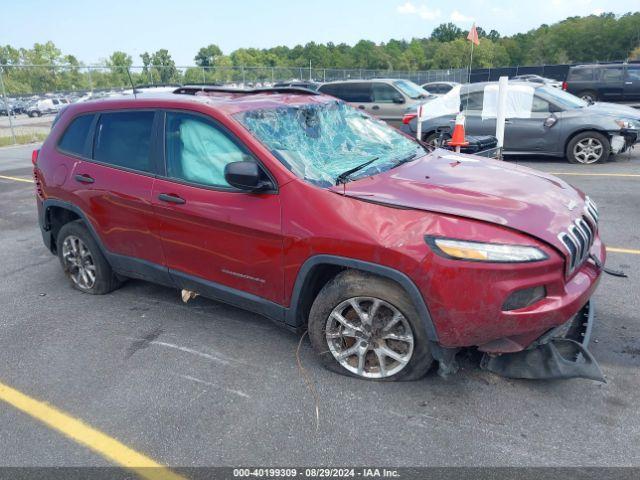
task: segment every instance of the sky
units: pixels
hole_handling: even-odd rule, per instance
[[[0,44],[29,48],[35,43],[51,40],[66,54],[71,54],[87,64],[102,63],[115,50],[125,51],[133,57],[134,65],[141,65],[140,54],[167,48],[178,66],[191,65],[199,48],[212,43],[219,45],[225,54],[242,47],[268,48],[279,45],[294,46],[312,41],[355,44],[360,38],[378,42],[416,37],[427,37],[438,24],[451,21],[467,30],[474,21],[487,31],[494,29],[504,35],[527,31],[544,23],[551,24],[570,16],[596,14],[612,11],[617,14],[640,10],[638,0],[601,1],[597,0],[481,0],[466,1],[418,0],[327,0],[315,1],[275,0],[243,0],[232,2],[228,0],[175,0],[171,2],[156,0],[82,0],[1,0]]]

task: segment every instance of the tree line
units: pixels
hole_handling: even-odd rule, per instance
[[[127,86],[132,81],[136,84],[194,82],[267,81],[271,78],[270,68],[291,68],[290,78],[297,77],[298,69],[310,67],[333,69],[370,69],[390,72],[458,68],[466,68],[469,63],[470,43],[465,39],[468,33],[451,22],[435,27],[429,37],[378,43],[363,39],[354,45],[311,42],[293,47],[280,46],[264,49],[240,48],[227,55],[214,43],[199,49],[194,58],[195,67],[178,69],[167,48],[143,53],[135,63],[142,67],[133,69],[134,59],[124,51],[113,52],[103,63],[106,68],[87,70],[87,66],[72,55],[63,53],[51,42],[37,43],[30,49],[0,46],[0,65],[12,66],[27,65],[42,65],[57,68],[3,68],[3,77],[8,93],[22,93],[97,89]],[[487,32],[479,26],[480,45],[474,49],[472,68],[622,60],[640,57],[640,11],[617,16],[612,13],[568,18],[552,25],[545,24],[527,32],[504,37],[494,30]],[[239,78],[239,70],[247,67],[249,71]]]

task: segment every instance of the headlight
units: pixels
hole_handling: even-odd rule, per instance
[[[638,127],[634,121],[621,119],[618,119],[614,122],[621,128],[630,129],[634,129],[638,128]]]
[[[458,240],[438,237],[433,237],[428,236],[424,238],[436,254],[449,258],[476,261],[507,263],[524,262],[532,262],[544,260],[548,258],[546,254],[537,247],[529,246],[511,245]]]

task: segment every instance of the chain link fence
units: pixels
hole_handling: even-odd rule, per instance
[[[0,146],[16,143],[28,143],[42,140],[47,135],[56,112],[66,104],[96,98],[132,93],[132,84],[137,88],[145,86],[177,86],[187,84],[213,84],[240,88],[267,87],[279,82],[310,81],[321,83],[339,80],[385,78],[409,79],[419,84],[435,81],[467,82],[468,69],[451,69],[420,71],[402,71],[297,67],[229,67],[163,66],[155,65],[123,67],[105,65],[93,66],[83,66],[1,65],[0,70]]]

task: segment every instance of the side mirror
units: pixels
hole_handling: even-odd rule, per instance
[[[225,166],[224,175],[226,181],[232,186],[242,190],[257,192],[274,188],[271,182],[263,179],[259,165],[251,161],[239,161],[230,163]]]
[[[557,118],[555,115],[551,114],[550,116],[545,119],[543,124],[545,128],[549,128],[553,127],[556,123],[557,122]]]
[[[400,95],[394,95],[392,99],[393,103],[398,104],[404,104],[405,102],[404,97],[403,97]]]

